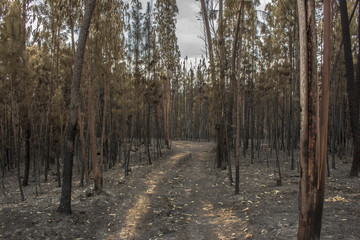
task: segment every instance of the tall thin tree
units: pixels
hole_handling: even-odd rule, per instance
[[[347,83],[348,101],[349,110],[350,116],[350,121],[352,130],[354,150],[353,148],[353,160],[350,173],[350,176],[357,176],[360,168],[360,133],[359,110],[359,106],[360,88],[359,90],[360,83],[360,76],[358,76],[359,79],[356,80],[354,74],[353,58],[352,53],[352,47],[349,26],[350,21],[348,19],[347,4],[347,0],[339,0],[340,6],[341,20],[343,40],[344,46],[343,45],[345,62]]]
[[[66,133],[65,154],[64,158],[63,175],[63,180],[60,204],[57,210],[58,212],[66,214],[71,214],[71,199],[72,177],[73,160],[74,152],[74,146],[75,138],[77,131],[78,113],[78,109],[80,98],[80,83],[84,58],[85,48],[90,25],[92,17],[96,4],[96,0],[88,0],[86,5],[85,12],[81,27],[75,59],[74,73],[73,73],[71,93],[70,115],[67,126]]]
[[[320,239],[322,220],[323,207],[324,199],[325,181],[325,177],[327,150],[328,121],[329,110],[330,78],[331,49],[331,0],[324,0],[324,39],[323,66],[322,89],[322,93],[320,113],[320,139],[319,137],[320,142],[317,155],[317,181],[318,179],[316,191],[317,191],[315,202],[314,220],[313,239]]]
[[[210,26],[207,7],[205,3],[205,0],[200,0],[201,4],[201,10],[204,24],[205,28],[206,40],[207,45],[210,64],[210,72],[211,84],[213,85],[213,89],[216,89],[216,83],[215,68],[214,55],[212,39],[211,35]],[[219,127],[220,121],[219,114],[216,114],[215,119],[216,141],[216,158],[215,163],[220,163],[221,161],[221,144],[220,129],[220,125]],[[215,103],[215,113],[217,113],[217,107]],[[218,167],[220,167],[220,164],[217,164]]]
[[[315,5],[315,0],[297,0],[298,7],[300,50],[300,104],[301,108],[300,151],[300,170],[299,199],[299,221],[297,239],[311,239],[313,224],[314,198],[316,162],[315,164],[316,152],[316,123],[317,119],[316,108],[317,103],[316,52]]]
[[[236,106],[236,137],[235,142],[236,140],[235,147],[236,145],[235,153],[236,157],[235,162],[235,194],[239,194],[240,173],[239,168],[240,170],[240,121],[241,115],[240,117],[241,91],[240,77],[236,82],[236,59],[238,44],[241,47],[242,40],[241,39],[242,32],[240,28],[240,24],[242,16],[241,12],[242,12],[244,0],[240,1],[237,14],[237,18],[235,28],[233,44],[232,55],[232,61],[231,70],[232,81],[237,83]],[[240,34],[240,43],[238,43],[238,38]]]

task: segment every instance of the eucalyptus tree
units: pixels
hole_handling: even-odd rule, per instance
[[[135,81],[135,87],[136,91],[139,91],[140,86],[141,70],[141,59],[143,59],[142,52],[143,54],[143,49],[144,45],[143,40],[143,21],[144,17],[142,11],[141,13],[142,7],[142,3],[137,0],[132,0],[131,3],[132,3],[131,18],[131,31],[129,35],[130,39],[130,49],[132,53],[132,61],[134,65],[134,69],[133,69]]]
[[[23,184],[25,187],[28,181],[30,164],[30,155],[35,156],[33,163],[33,169],[36,185],[40,185],[40,159],[47,157],[49,155],[41,154],[41,150],[47,153],[47,146],[40,147],[44,145],[45,134],[45,126],[48,121],[50,121],[49,116],[47,111],[48,105],[47,103],[49,99],[49,88],[51,80],[51,56],[49,48],[45,44],[41,47],[37,46],[31,46],[27,48],[28,70],[27,78],[29,82],[29,85],[27,89],[31,94],[27,99],[31,102],[28,107],[29,114],[29,118],[26,122],[31,126],[26,126],[24,130],[26,134],[25,141],[29,141],[29,143],[25,142],[25,147],[26,153]],[[44,158],[43,165],[46,168],[46,162]],[[47,170],[43,168],[45,174]]]
[[[218,93],[217,97],[219,97],[220,101],[218,101],[218,108],[216,114],[219,115],[219,123],[216,127],[217,134],[216,135],[220,137],[220,141],[217,145],[216,168],[225,168],[224,154],[225,155],[227,154],[224,142],[225,136],[225,103],[224,94],[225,96],[225,83],[226,61],[226,55],[224,29],[225,28],[224,19],[224,0],[219,0],[218,21],[217,35],[218,37],[216,42],[217,44],[219,56],[218,55],[219,77],[219,82],[218,87],[219,85]]]
[[[77,132],[76,129],[78,122],[78,112],[80,89],[80,81],[82,74],[82,69],[87,38],[93,13],[96,5],[96,0],[88,0],[86,5],[78,42],[75,59],[74,74],[72,79],[71,98],[71,103],[69,108],[70,114],[66,130],[67,134],[66,142],[65,147],[65,154],[63,172],[63,181],[60,202],[58,212],[66,214],[71,214],[71,199],[72,177],[73,162],[75,137]]]
[[[9,100],[5,101],[10,105],[11,112],[10,115],[12,131],[12,141],[11,146],[12,166],[14,163],[17,168],[17,178],[21,195],[21,200],[24,201],[24,195],[21,182],[20,173],[20,147],[21,143],[20,128],[20,115],[21,105],[25,103],[20,100],[25,99],[24,92],[20,91],[21,87],[26,87],[24,79],[26,75],[25,63],[25,43],[26,39],[25,32],[23,27],[26,20],[23,17],[22,10],[25,10],[19,2],[13,1],[15,2],[10,3],[9,8],[1,23],[0,36],[1,45],[0,50],[0,61],[4,66],[4,72],[3,87],[6,87],[11,90],[6,94]],[[10,130],[8,134],[10,135]]]
[[[215,61],[214,57],[213,40],[211,31],[210,18],[213,18],[213,15],[209,8],[208,1],[206,5],[205,0],[200,0],[201,4],[201,8],[202,16],[204,24],[205,32],[206,37],[205,37],[207,45],[207,51],[210,64],[210,76],[211,82],[213,89],[213,94],[217,93],[216,85],[217,87],[216,74]],[[214,113],[215,111],[215,122],[216,144],[216,156],[215,163],[216,167],[221,167],[222,159],[222,150],[221,152],[222,141],[220,131],[220,117],[219,119],[220,114],[218,114],[219,109],[218,108],[218,104],[214,104],[215,106]]]
[[[142,136],[139,134],[143,132],[142,130],[144,127],[140,118],[140,113],[143,107],[143,101],[144,79],[143,72],[144,46],[144,34],[143,29],[144,15],[142,12],[142,4],[137,0],[131,0],[132,7],[131,14],[131,26],[129,36],[129,48],[132,60],[133,67],[132,72],[134,80],[134,88],[137,98],[134,99],[135,103],[138,107],[136,111],[135,126],[136,124],[136,132],[135,137],[140,140]]]
[[[316,32],[315,9],[315,0],[308,1],[298,1],[300,50],[300,97],[301,111],[300,148],[300,166],[299,211],[298,239],[320,239],[321,225],[324,197],[325,178],[327,143],[328,111],[329,89],[331,46],[330,42],[331,20],[331,9],[329,0],[324,2],[324,29],[325,33],[324,56],[324,70],[322,82],[322,92],[321,103],[319,97],[319,83],[317,77],[317,49]]]
[[[357,69],[357,74],[355,79],[354,73],[354,69],[352,51],[351,52],[352,47],[347,9],[347,0],[339,0],[340,6],[341,20],[342,32],[344,47],[343,46],[346,70],[348,100],[348,102],[352,132],[354,149],[353,150],[353,160],[350,173],[350,176],[358,176],[360,168],[360,131],[359,111],[360,100],[359,102],[360,94],[360,73]],[[360,29],[359,31],[359,37],[360,35]]]
[[[144,99],[147,104],[146,125],[146,148],[148,159],[149,164],[152,164],[150,151],[151,137],[151,133],[150,129],[152,102],[150,99],[149,93],[150,93],[149,89],[151,81],[151,69],[155,62],[153,58],[153,53],[155,45],[152,40],[155,38],[155,34],[153,24],[153,9],[152,2],[147,2],[146,11],[145,10],[143,29],[142,29],[144,36],[144,49],[143,47],[144,55],[144,60],[143,60],[145,71],[145,88]]]
[[[183,80],[179,83],[181,90],[182,88],[182,94],[180,94],[179,114],[180,116],[180,128],[179,133],[181,137],[181,139],[187,139],[188,137],[187,119],[188,113],[187,109],[188,93],[188,82],[189,77],[187,67],[187,59],[185,58],[180,69],[181,79]]]
[[[6,167],[10,168],[9,150],[9,145],[8,143],[10,138],[8,136],[9,131],[7,127],[8,117],[7,110],[9,102],[8,103],[7,86],[8,86],[7,81],[8,77],[7,76],[7,72],[8,68],[3,64],[7,61],[4,54],[8,50],[6,47],[6,38],[7,32],[6,27],[4,23],[4,18],[8,13],[9,8],[10,4],[10,1],[1,1],[0,4],[0,64],[0,103],[1,101],[0,110],[4,114],[0,121],[1,135],[0,144],[0,156],[2,160],[1,162],[2,174],[2,178],[5,178],[5,173]]]
[[[288,1],[284,2],[277,2],[266,6],[266,12],[265,16],[266,24],[262,24],[263,43],[261,47],[261,51],[266,63],[263,76],[270,81],[261,80],[259,87],[266,91],[266,98],[271,98],[276,95],[277,100],[267,101],[273,104],[263,103],[271,112],[271,108],[278,109],[273,116],[279,119],[271,125],[271,116],[270,112],[266,114],[267,128],[268,136],[271,149],[275,148],[276,152],[286,149],[291,155],[291,169],[295,168],[294,148],[297,142],[298,130],[298,116],[297,112],[298,108],[298,88],[297,84],[298,75],[296,59],[298,48],[296,41],[297,30],[296,11],[296,1]]]
[[[123,90],[122,85],[118,82],[127,80],[126,84],[131,82],[131,78],[123,77],[127,72],[125,62],[124,31],[125,27],[124,14],[128,6],[121,1],[117,0],[111,1],[99,2],[94,13],[94,22],[91,26],[88,45],[89,51],[87,56],[88,80],[88,91],[87,95],[88,101],[88,130],[91,148],[91,159],[96,189],[102,187],[104,171],[113,165],[118,153],[118,143],[123,136],[118,128],[119,125],[114,118],[121,117],[125,111],[116,111],[120,106],[119,96]],[[110,21],[113,23],[112,28],[107,27]],[[129,104],[129,109],[134,105]],[[101,155],[99,161],[97,155]]]
[[[161,76],[164,81],[163,86],[164,92],[163,105],[164,122],[165,144],[169,149],[170,147],[170,103],[170,81],[174,76],[177,59],[180,57],[179,52],[179,48],[177,43],[177,39],[175,31],[176,27],[176,16],[179,11],[175,0],[166,1],[164,0],[160,0],[155,3],[156,12],[155,13],[155,18],[157,25],[157,36],[160,50],[162,71]]]
[[[245,104],[247,107],[246,112],[244,108],[243,114],[247,116],[242,118],[247,120],[243,124],[244,129],[243,132],[245,135],[244,149],[247,149],[250,142],[251,151],[250,154],[251,159],[251,163],[253,163],[254,155],[254,136],[255,122],[256,120],[254,116],[255,110],[255,86],[257,82],[257,57],[256,50],[259,43],[257,32],[257,12],[255,8],[259,5],[259,1],[253,1],[245,5],[245,11],[244,26],[246,30],[243,41],[244,41],[243,47],[244,51],[241,59],[243,60],[241,64],[244,70],[243,75],[244,96]]]
[[[322,221],[325,185],[325,173],[327,161],[326,160],[327,156],[328,126],[329,104],[330,86],[330,75],[331,53],[332,48],[331,43],[331,33],[332,29],[331,18],[332,11],[331,10],[331,0],[325,0],[323,9],[324,15],[324,30],[323,65],[322,84],[322,88],[321,103],[317,103],[320,109],[318,110],[319,122],[317,126],[318,128],[318,140],[316,158],[317,156],[317,180],[318,178],[317,187],[317,192],[315,201],[315,205],[313,235],[314,239],[320,239]]]
[[[31,27],[37,26],[32,32],[32,44],[37,45],[39,49],[42,49],[42,55],[37,55],[41,58],[44,57],[44,67],[43,71],[47,70],[48,76],[41,83],[46,85],[42,91],[45,99],[39,100],[34,106],[37,112],[32,114],[33,129],[30,133],[35,134],[34,138],[39,140],[32,143],[38,151],[37,154],[42,161],[43,166],[44,180],[47,180],[50,159],[56,158],[56,162],[59,186],[61,185],[60,180],[60,157],[63,153],[65,119],[67,118],[68,113],[65,109],[70,103],[70,95],[71,87],[67,80],[72,75],[73,67],[73,61],[75,50],[74,31],[76,26],[75,22],[79,19],[80,11],[79,1],[67,0],[69,1],[46,1],[34,2],[31,7],[33,16],[37,23],[33,23]],[[35,63],[40,60],[33,59]],[[70,39],[68,33],[72,33]],[[67,45],[69,39],[71,44]],[[35,67],[35,71],[40,71]]]
[[[162,71],[161,76],[164,81],[163,86],[164,91],[163,104],[164,123],[165,143],[168,149],[170,147],[170,105],[171,97],[170,88],[171,90],[170,82],[174,77],[174,75],[176,68],[177,59],[180,57],[176,34],[175,32],[176,28],[176,16],[178,13],[178,8],[175,0],[158,0],[155,4],[156,11],[155,14],[155,18],[157,25],[157,36],[160,50]]]
[[[298,239],[311,239],[312,229],[314,202],[315,181],[316,151],[316,121],[317,117],[316,113],[317,99],[317,85],[316,77],[317,73],[316,58],[317,47],[316,43],[315,0],[303,0],[298,2],[300,49],[300,102],[302,111],[301,118],[300,143],[300,173],[299,204],[299,212]]]
[[[6,152],[8,151],[6,146],[7,146],[6,142],[8,138],[5,136],[7,135],[7,131],[5,127],[6,125],[6,114],[3,115],[5,116],[1,118],[0,121],[1,136],[0,141],[0,154],[1,160],[2,178],[6,177],[5,176],[6,164],[7,160],[7,156]],[[4,94],[6,90],[4,87],[4,83],[6,78],[6,68],[3,63],[4,59],[1,57],[0,58],[0,103],[1,101],[0,110],[1,112],[5,113],[6,109],[5,100],[5,94]],[[0,43],[1,41],[0,49],[0,53],[2,53],[5,49],[2,48],[4,39],[3,37],[3,33],[5,30],[3,23],[3,17],[6,15],[8,6],[8,2],[3,0],[0,4]],[[0,54],[0,56],[2,56],[2,54]]]
[[[155,38],[155,35],[153,23],[153,9],[152,2],[147,2],[146,10],[144,16],[144,21],[142,31],[144,35],[143,52],[144,50],[144,63],[147,77],[151,76],[150,75],[150,68],[155,64],[154,59],[152,59],[152,54],[154,50],[154,45],[152,40]]]
[[[235,194],[239,194],[240,186],[239,188],[240,178],[240,102],[241,90],[240,77],[236,82],[236,70],[237,48],[241,49],[242,45],[242,38],[243,28],[241,28],[241,24],[243,16],[242,14],[244,2],[245,1],[241,0],[238,7],[238,11],[236,15],[236,23],[234,29],[235,29],[234,33],[232,49],[231,68],[231,76],[233,85],[234,87],[236,83],[236,105],[235,103],[236,109],[236,122],[235,155]],[[238,41],[239,38],[239,43]]]
[[[66,37],[64,36],[65,24],[65,20],[67,16],[72,9],[73,6],[61,1],[45,1],[44,4],[40,4],[40,8],[46,17],[42,19],[39,15],[39,19],[43,26],[43,33],[48,34],[49,38],[45,44],[49,49],[51,56],[51,73],[49,77],[48,85],[47,98],[48,98],[45,102],[49,103],[45,107],[44,112],[45,120],[44,139],[45,147],[45,151],[43,151],[43,156],[42,156],[44,168],[44,181],[46,182],[48,177],[49,161],[51,148],[50,139],[50,133],[51,123],[50,119],[52,111],[53,103],[52,99],[54,94],[54,91],[59,83],[59,73],[61,49],[61,44],[65,42]],[[67,90],[70,90],[69,84],[66,84]],[[70,15],[70,19],[74,18]],[[71,28],[72,32],[73,34],[73,28]],[[75,13],[78,11],[74,11]]]
[[[118,139],[115,134],[110,133],[117,131],[111,127],[116,124],[117,119],[114,118],[112,113],[114,112],[116,106],[113,97],[116,93],[116,91],[113,87],[118,80],[115,71],[116,67],[114,67],[117,63],[123,61],[125,55],[124,40],[124,30],[126,26],[124,19],[124,11],[126,7],[122,1],[117,0],[109,4],[109,14],[104,18],[103,23],[104,28],[106,28],[104,35],[107,36],[105,46],[106,53],[104,61],[105,62],[106,76],[108,80],[104,82],[104,91],[107,87],[108,91],[107,97],[110,113],[108,118],[110,123],[108,127],[108,132],[105,136],[112,136],[108,140],[107,146],[112,146],[112,149],[118,143]],[[110,29],[105,27],[109,21],[115,22],[114,28]],[[108,158],[110,161],[111,158],[116,159],[111,148],[108,152]],[[124,74],[126,68],[119,67],[118,73]],[[106,95],[104,93],[104,98]],[[106,121],[104,119],[103,123]]]
[[[194,104],[194,88],[195,76],[194,71],[192,66],[191,66],[188,72],[187,82],[188,88],[187,86],[188,91],[187,96],[188,94],[187,100],[186,102],[188,106],[187,107],[188,115],[189,115],[186,120],[186,126],[188,139],[193,140],[194,136],[193,120]]]

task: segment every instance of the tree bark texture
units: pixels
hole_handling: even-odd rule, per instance
[[[164,77],[165,85],[165,89],[164,108],[164,121],[165,139],[165,144],[168,149],[170,149],[170,135],[169,137],[170,132],[169,127],[170,129],[170,121],[169,123],[170,117],[170,75],[168,72],[167,76]]]
[[[71,91],[70,115],[67,126],[66,131],[65,154],[64,158],[63,175],[63,180],[62,189],[59,208],[58,207],[58,212],[66,214],[71,214],[71,198],[72,176],[73,161],[74,151],[74,146],[75,138],[77,130],[78,112],[78,108],[80,100],[80,84],[81,80],[84,57],[85,48],[90,25],[92,16],[96,5],[96,0],[88,0],[86,5],[85,12],[80,32],[76,54],[75,59],[74,72],[72,80]]]
[[[82,156],[82,172],[83,170],[82,178],[83,180],[83,175],[85,174],[86,180],[86,186],[90,185],[89,184],[89,176],[88,165],[87,161],[86,150],[84,134],[84,129],[82,119],[80,106],[79,105],[78,112],[78,116],[80,135],[81,146]],[[82,182],[82,187],[83,185],[83,181]]]
[[[330,0],[324,0],[324,42],[323,65],[322,92],[322,97],[320,117],[320,145],[319,143],[320,148],[318,149],[320,158],[317,163],[318,172],[317,181],[318,179],[317,187],[317,191],[315,203],[314,221],[313,238],[316,239],[320,239],[322,220],[323,206],[324,200],[325,180],[325,176],[327,152],[328,119],[329,108],[330,76],[331,50],[331,5]]]
[[[356,82],[354,75],[354,71],[351,40],[350,34],[347,7],[347,0],[340,0],[340,7],[341,19],[342,31],[344,47],[344,53],[346,72],[347,83],[348,101],[350,116],[350,121],[352,130],[354,149],[353,156],[353,160],[350,173],[350,176],[358,176],[360,165],[360,134],[359,111],[359,91],[359,80]]]
[[[108,88],[106,76],[104,76],[104,104],[103,108],[102,125],[101,141],[100,154],[100,179],[101,187],[103,187],[103,169],[104,163],[103,165],[104,159],[104,145],[106,140],[105,139],[106,118],[107,109],[108,96]]]
[[[211,82],[213,86],[214,91],[216,92],[216,87],[215,70],[214,57],[210,27],[208,17],[207,8],[205,4],[205,0],[200,0],[201,4],[201,8],[204,24],[205,25],[206,39],[208,50],[210,64],[210,68]],[[215,103],[215,122],[216,144],[216,167],[221,167],[221,164],[217,164],[222,161],[220,161],[222,153],[221,150],[221,140],[222,142],[221,136],[220,121],[220,117],[218,113],[219,109],[218,108],[217,103]]]
[[[13,152],[15,159],[15,163],[17,167],[17,178],[21,197],[21,201],[25,200],[24,194],[21,182],[20,171],[20,143],[18,143],[18,139],[20,139],[19,132],[18,127],[19,129],[19,116],[17,107],[15,103],[14,97],[12,94],[11,99],[11,112],[12,116],[11,116],[13,132]]]
[[[88,64],[88,110],[89,114],[88,119],[88,125],[90,141],[90,152],[94,181],[94,186],[95,190],[99,190],[99,174],[97,156],[96,134],[96,122],[95,124],[96,119],[93,101],[92,72],[92,68],[91,57],[89,57]]]
[[[300,168],[299,200],[298,204],[299,208],[299,221],[297,239],[311,239],[311,235],[313,226],[314,202],[315,179],[316,137],[316,110],[317,92],[316,69],[316,45],[315,12],[315,0],[297,0],[298,10],[300,46],[300,100],[301,112],[300,135]]]
[[[239,169],[240,161],[240,121],[241,115],[240,117],[241,94],[241,90],[240,77],[236,82],[236,59],[238,43],[238,38],[240,34],[240,42],[239,44],[241,49],[242,38],[241,40],[242,35],[242,31],[240,31],[241,15],[242,17],[241,13],[243,8],[243,3],[244,1],[242,0],[239,4],[236,23],[233,43],[232,54],[232,60],[231,71],[232,81],[237,84],[236,105],[236,126],[235,149],[235,185],[235,194],[239,194],[240,173]]]
[[[220,101],[218,101],[218,112],[216,113],[220,119],[219,124],[219,129],[220,141],[216,143],[218,145],[217,149],[219,152],[216,159],[216,164],[217,168],[225,169],[224,155],[226,152],[226,141],[224,141],[225,137],[225,113],[224,115],[225,107],[225,101],[224,97],[225,89],[225,47],[224,33],[223,4],[223,0],[219,0],[219,19],[218,23],[219,47],[220,57],[219,55],[220,71],[220,75],[219,90],[218,88],[219,93]]]
[[[31,157],[30,148],[31,127],[31,123],[30,120],[31,119],[27,119],[25,125],[26,123],[25,130],[25,161],[24,172],[24,176],[22,184],[24,186],[28,186],[28,181],[30,169],[30,161]],[[29,115],[28,117],[29,118]]]

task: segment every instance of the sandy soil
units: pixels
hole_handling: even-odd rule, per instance
[[[291,171],[288,163],[282,155],[281,165],[284,175],[282,186],[276,186],[275,160],[269,158],[269,168],[263,157],[250,164],[249,158],[242,158],[241,169],[241,193],[234,196],[234,186],[230,186],[226,171],[214,169],[214,143],[175,141],[172,145],[172,149],[165,152],[162,158],[154,161],[153,165],[141,164],[136,165],[137,160],[132,161],[132,171],[129,177],[124,178],[123,169],[118,165],[104,174],[104,188],[100,194],[88,195],[88,190],[80,188],[78,179],[75,175],[72,204],[73,214],[68,217],[55,212],[59,202],[61,188],[56,187],[56,176],[52,175],[48,183],[41,183],[41,193],[36,197],[33,181],[25,190],[26,201],[21,202],[14,174],[7,174],[4,180],[5,189],[0,188],[0,239],[195,239],[296,239],[298,215],[297,196],[299,175],[297,170]],[[338,169],[331,172],[331,177],[327,179],[323,222],[322,239],[359,239],[360,207],[360,178],[348,178],[350,162],[337,161]]]

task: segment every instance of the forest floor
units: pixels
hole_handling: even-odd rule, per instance
[[[128,177],[124,178],[124,169],[118,165],[104,173],[104,187],[101,193],[88,196],[83,188],[79,187],[79,180],[76,173],[74,179],[72,201],[73,215],[62,215],[56,212],[59,201],[61,188],[57,187],[56,176],[52,174],[49,183],[41,183],[41,193],[35,197],[34,182],[30,182],[30,186],[24,188],[26,200],[21,203],[16,178],[8,173],[4,180],[5,189],[1,188],[0,199],[0,239],[168,239],[207,239],[296,239],[298,216],[297,198],[299,174],[296,170],[290,171],[289,162],[283,159],[281,163],[283,174],[282,186],[276,185],[275,161],[270,159],[268,168],[263,156],[252,164],[248,158],[242,158],[240,194],[234,195],[234,186],[230,186],[227,171],[214,169],[214,143],[174,141],[170,150],[165,151],[162,158],[155,160],[152,165],[144,164],[135,165],[136,161],[132,162],[132,171]],[[359,239],[360,207],[360,178],[349,178],[350,161],[339,161],[337,163],[338,169],[331,172],[331,177],[327,178],[326,186],[322,234],[322,239]]]

